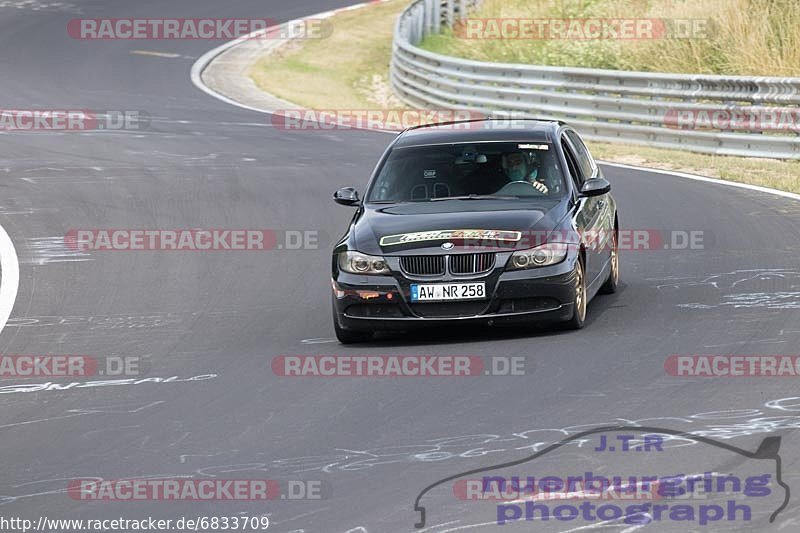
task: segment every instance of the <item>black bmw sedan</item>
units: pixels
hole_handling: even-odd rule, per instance
[[[459,322],[491,325],[518,322],[562,322],[571,329],[583,328],[588,302],[599,292],[615,292],[619,281],[617,208],[610,187],[577,132],[565,124],[556,121],[487,119],[414,127],[400,133],[383,154],[362,197],[355,188],[342,188],[333,195],[337,203],[358,208],[347,231],[335,247],[332,260],[333,323],[338,340],[343,343],[366,341],[377,331]]]

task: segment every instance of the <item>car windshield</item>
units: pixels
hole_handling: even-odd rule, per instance
[[[484,199],[515,200],[543,197],[561,197],[565,191],[563,172],[551,144],[539,142],[487,142],[481,143],[414,146],[393,149],[384,162],[368,193],[366,201],[380,203],[441,201],[446,200],[480,200]]]

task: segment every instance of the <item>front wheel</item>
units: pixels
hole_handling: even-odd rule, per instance
[[[586,284],[584,268],[582,260],[578,259],[575,269],[575,294],[573,304],[573,316],[563,324],[567,329],[578,330],[584,327],[587,309],[587,303]]]
[[[611,256],[610,260],[611,266],[608,279],[600,289],[600,292],[604,294],[612,294],[616,292],[618,287],[620,274],[620,265],[618,247],[618,231],[615,230],[612,237],[611,250]]]

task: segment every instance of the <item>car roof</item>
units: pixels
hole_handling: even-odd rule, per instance
[[[563,123],[555,120],[523,119],[480,119],[448,122],[417,126],[404,130],[395,142],[394,147],[403,147],[438,144],[462,143],[497,142],[507,141],[552,142],[558,129]]]

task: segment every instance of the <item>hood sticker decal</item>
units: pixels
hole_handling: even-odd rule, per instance
[[[517,242],[521,240],[522,235],[520,231],[497,230],[469,229],[460,229],[456,230],[438,230],[383,236],[380,240],[380,246],[389,246],[429,241],[449,240],[486,240],[510,242]]]

